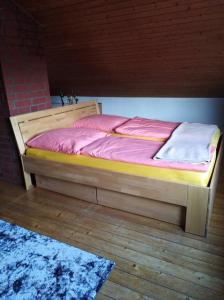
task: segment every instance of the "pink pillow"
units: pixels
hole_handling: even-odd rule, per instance
[[[129,120],[129,118],[118,116],[113,115],[109,115],[103,114],[105,115],[92,115],[81,119],[76,121],[74,124],[74,127],[77,128],[91,128],[100,130],[108,132],[111,132],[117,127]]]
[[[169,138],[169,137],[173,131],[180,123],[175,122],[171,122],[156,120],[138,117],[136,117],[132,119],[121,125],[120,127],[116,128],[115,132],[121,134],[125,134],[135,136],[140,136],[158,138]]]
[[[27,144],[29,147],[52,151],[57,152],[61,152],[69,154],[76,154],[80,153],[80,149],[98,139],[105,137],[107,134],[105,132],[93,129],[79,128],[63,128],[61,129],[57,129],[46,132],[35,137],[28,141]]]

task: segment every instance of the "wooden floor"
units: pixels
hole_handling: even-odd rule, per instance
[[[63,196],[36,188],[28,192],[19,187],[0,182],[0,218],[9,221],[68,243],[88,251],[113,259],[116,263],[116,267],[98,295],[97,299],[160,299],[164,300],[187,299],[224,299],[224,176],[221,177],[212,220],[207,239],[185,233],[177,226],[142,217]]]

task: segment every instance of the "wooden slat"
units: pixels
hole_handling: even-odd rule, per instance
[[[120,284],[115,283],[109,280],[103,287],[100,292],[100,295],[103,295],[101,296],[97,296],[97,300],[101,298],[102,297],[103,300],[106,295],[107,298],[109,294],[110,299],[123,299],[123,300],[127,299],[131,299],[136,300],[143,299],[143,295],[142,295],[139,293],[132,290],[134,289],[125,287]],[[147,300],[153,300],[153,298],[149,298],[148,296],[144,296],[144,299]]]

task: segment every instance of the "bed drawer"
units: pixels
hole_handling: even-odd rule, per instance
[[[159,201],[141,197],[131,195],[97,188],[97,199],[99,204],[109,207],[118,209],[140,215],[160,220],[179,225],[183,225],[185,221],[185,217],[186,211],[185,207],[177,205],[167,203]]]
[[[37,175],[35,177],[37,186],[45,189],[60,193],[64,195],[71,196],[80,199],[88,201],[88,202],[97,203],[96,193],[96,189],[97,188],[88,186],[81,184],[65,181],[60,180],[48,177]]]

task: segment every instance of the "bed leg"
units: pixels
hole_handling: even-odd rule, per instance
[[[29,173],[25,172],[24,173],[24,177],[26,190],[28,190],[32,188],[33,186],[31,179],[31,175]]]
[[[188,189],[188,196],[186,212],[186,217],[185,230],[186,232],[202,236],[206,236],[207,222],[208,205],[209,199],[209,189],[207,188],[198,187],[194,186],[189,186]]]
[[[31,174],[26,172],[24,166],[23,160],[21,156],[22,167],[24,178],[25,186],[26,190],[28,190],[32,188],[33,186],[31,178]]]

